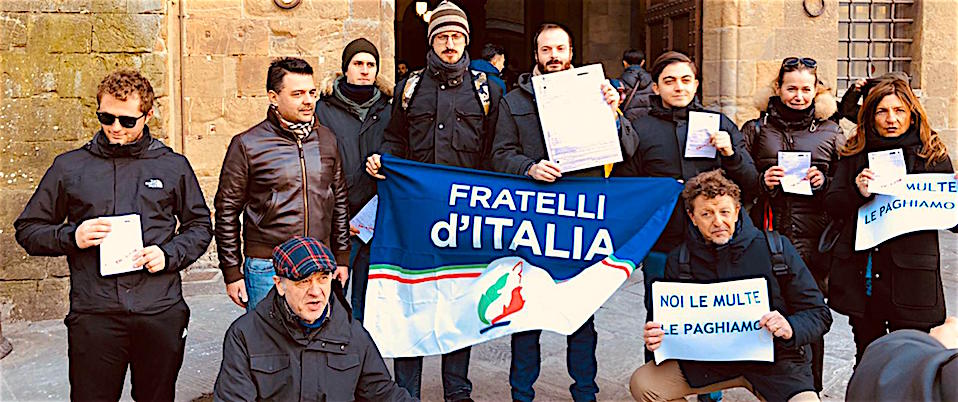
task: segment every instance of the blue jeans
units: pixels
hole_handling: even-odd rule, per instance
[[[368,280],[370,257],[370,245],[361,241],[359,238],[355,236],[351,238],[352,245],[350,257],[350,274],[352,285],[352,290],[350,294],[350,300],[352,305],[353,317],[362,323],[364,316],[364,307],[366,291]]]
[[[444,401],[455,401],[469,399],[471,395],[472,385],[468,378],[468,372],[471,347],[468,347],[442,355],[441,367]],[[394,358],[394,366],[395,380],[398,385],[406,390],[415,398],[420,398],[423,357]]]
[[[275,272],[271,259],[265,259],[246,257],[244,261],[244,281],[248,298],[246,310],[251,312],[259,302],[265,298],[269,291],[273,288],[274,284],[273,277]]]
[[[569,388],[574,401],[594,401],[599,390],[598,386],[595,380],[597,373],[597,362],[595,353],[597,342],[597,335],[594,325],[594,317],[590,317],[579,329],[567,337],[567,369],[573,380],[573,384]],[[513,401],[533,401],[535,394],[533,386],[539,374],[541,359],[539,339],[541,334],[541,329],[513,334],[511,340],[512,357],[509,377]]]

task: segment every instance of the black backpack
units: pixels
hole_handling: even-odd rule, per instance
[[[779,284],[779,289],[784,289],[783,280],[791,275],[789,267],[785,259],[784,252],[784,244],[782,235],[775,231],[765,231],[765,236],[771,256],[772,270],[775,277]],[[684,280],[689,280],[693,279],[691,274],[690,255],[687,244],[683,242],[680,246],[678,259],[679,267],[679,279]]]

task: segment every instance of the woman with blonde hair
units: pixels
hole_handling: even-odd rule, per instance
[[[881,81],[870,90],[859,111],[857,130],[840,151],[843,158],[838,162],[833,184],[828,190],[825,207],[829,214],[846,222],[833,251],[833,269],[831,273],[829,305],[837,311],[849,316],[857,349],[856,362],[860,361],[866,347],[873,341],[891,331],[903,329],[927,330],[945,321],[945,307],[940,267],[940,250],[937,230],[926,230],[899,235],[867,250],[855,251],[854,242],[858,208],[874,198],[868,186],[876,175],[868,166],[868,153],[902,149],[908,174],[929,173],[954,173],[953,167],[945,146],[938,134],[931,127],[925,111],[906,82],[900,79]]]
[[[768,92],[762,93],[756,98],[757,106],[762,112],[759,118],[745,123],[741,128],[746,144],[759,172],[758,203],[751,209],[751,219],[756,226],[768,230],[776,230],[790,239],[813,275],[820,290],[827,295],[826,280],[829,268],[818,251],[818,242],[829,221],[822,204],[830,182],[828,178],[833,171],[839,150],[844,143],[845,137],[839,125],[828,118],[838,110],[836,99],[818,75],[817,63],[813,58],[789,57],[783,60],[775,80],[771,82]],[[781,183],[786,171],[779,163],[779,153],[809,152],[811,165],[805,178],[811,183],[812,195],[784,193]],[[812,343],[812,364],[816,390],[821,392],[824,349],[824,342],[821,338]]]

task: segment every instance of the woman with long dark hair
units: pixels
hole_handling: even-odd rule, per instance
[[[929,230],[907,233],[885,241],[870,249],[855,252],[854,244],[857,209],[874,198],[868,186],[876,177],[874,172],[868,168],[868,153],[902,149],[908,174],[929,173],[954,173],[953,167],[944,143],[930,125],[925,111],[906,82],[900,79],[881,81],[870,90],[859,111],[857,130],[840,151],[843,158],[838,162],[833,184],[828,190],[825,207],[829,214],[846,222],[833,252],[829,305],[837,311],[849,316],[857,349],[856,362],[860,360],[865,348],[874,340],[896,329],[914,329],[926,331],[945,321],[945,305],[941,278],[939,240],[937,231]]]

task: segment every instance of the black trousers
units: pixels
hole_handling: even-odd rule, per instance
[[[940,324],[917,325],[914,323],[904,323],[886,320],[874,312],[868,311],[865,316],[859,317],[850,317],[849,321],[852,329],[856,346],[856,368],[861,359],[867,346],[879,338],[891,332],[902,329],[912,329],[925,332],[929,332],[931,328]]]
[[[173,401],[177,376],[183,360],[190,310],[183,300],[162,312],[150,315],[117,313],[113,314],[79,313],[71,312],[66,318],[68,341],[70,396],[73,401],[118,401],[121,397],[127,366],[131,366],[132,398],[138,401]]]

